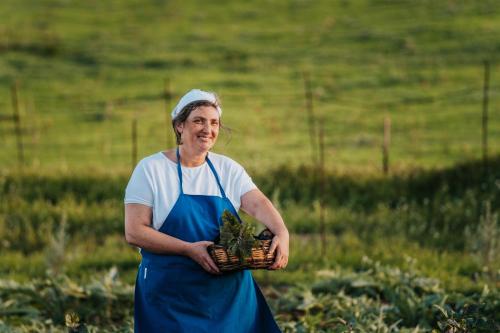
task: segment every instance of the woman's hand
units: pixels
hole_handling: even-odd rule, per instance
[[[208,272],[212,274],[220,274],[220,271],[215,263],[210,256],[208,252],[207,247],[214,243],[209,241],[201,241],[197,242],[191,243],[187,252],[187,256],[189,257],[200,265]]]
[[[271,244],[270,251],[272,254],[276,250],[276,256],[273,265],[268,268],[272,270],[282,269],[286,267],[288,263],[289,251],[289,238],[288,233],[284,235],[276,235],[274,236]]]
[[[285,268],[288,262],[289,252],[289,233],[281,216],[272,203],[260,190],[254,189],[244,194],[241,198],[241,208],[247,213],[265,225],[275,235],[272,241],[270,249],[271,253],[276,252],[276,258],[274,264],[268,268],[273,270]]]

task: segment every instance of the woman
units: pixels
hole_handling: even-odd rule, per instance
[[[183,96],[172,112],[172,122],[178,145],[177,149],[157,153],[142,160],[135,169],[127,187],[125,197],[125,234],[127,242],[141,248],[142,259],[137,276],[135,295],[135,332],[280,332],[277,325],[260,290],[249,271],[222,274],[207,252],[207,248],[218,235],[222,212],[227,209],[236,215],[239,207],[266,225],[275,234],[270,251],[276,251],[276,259],[270,269],[282,269],[287,265],[289,249],[289,234],[280,215],[239,164],[224,156],[209,152],[216,142],[221,125],[220,118],[222,111],[215,95],[201,90],[192,90]]]

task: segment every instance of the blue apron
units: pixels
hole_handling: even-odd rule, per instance
[[[167,332],[228,332],[235,333],[260,332],[281,332],[260,290],[249,271],[241,271],[219,275],[214,275],[207,272],[197,263],[186,256],[157,254],[141,249],[142,259],[136,280],[134,314],[134,332],[146,333]],[[226,208],[237,216],[237,212],[223,190],[217,174],[207,154],[206,161],[215,177],[222,196],[190,195],[183,194],[182,176],[179,152],[177,148],[177,168],[180,186],[180,196],[159,230],[161,232],[188,242],[214,240],[219,234],[220,217]]]

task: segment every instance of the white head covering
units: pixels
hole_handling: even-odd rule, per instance
[[[216,105],[216,109],[221,117],[222,112],[215,94],[210,92],[203,91],[198,89],[193,89],[185,94],[174,108],[171,114],[173,120],[182,111],[185,106],[194,102],[201,101],[207,101],[212,103]]]

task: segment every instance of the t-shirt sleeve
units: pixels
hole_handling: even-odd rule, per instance
[[[148,171],[143,160],[136,167],[133,172],[125,191],[124,204],[134,203],[141,204],[152,207],[154,202],[154,186],[151,175]]]
[[[240,190],[241,188],[239,197],[241,198],[244,194],[252,190],[257,188],[250,176],[248,174],[243,167],[241,168],[240,181],[241,185]]]
[[[228,167],[228,171],[229,180],[228,178],[229,191],[230,195],[238,207],[240,205],[240,201],[242,196],[246,193],[252,190],[257,188],[252,179],[241,165],[237,162],[228,158],[226,166]]]

